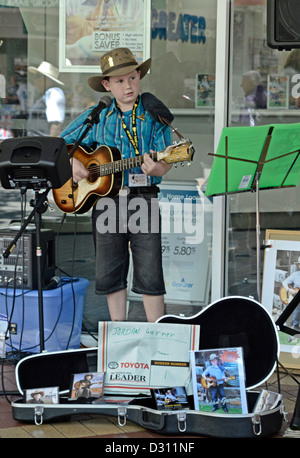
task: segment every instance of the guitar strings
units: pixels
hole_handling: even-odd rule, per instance
[[[139,166],[143,163],[143,156],[137,156],[135,157],[129,158],[101,164],[94,163],[90,165],[88,169],[90,173],[90,178],[94,180],[101,176],[109,175],[112,172],[117,172]],[[156,160],[157,156],[157,152],[149,154],[151,155],[152,159]]]

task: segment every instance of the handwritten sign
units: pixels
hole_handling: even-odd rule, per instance
[[[118,322],[99,322],[98,340],[99,344],[98,355],[98,371],[105,372],[104,385],[104,394],[124,394],[128,395],[149,394],[150,388],[173,386],[176,380],[176,386],[187,386],[189,379],[189,350],[199,349],[200,326],[187,324]]]

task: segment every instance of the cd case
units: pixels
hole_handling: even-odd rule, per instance
[[[151,389],[151,395],[154,402],[157,410],[161,410],[163,411],[170,410],[174,410],[189,409],[189,405],[186,391],[185,387],[170,387],[166,388],[161,388]]]

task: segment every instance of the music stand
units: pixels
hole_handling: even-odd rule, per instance
[[[259,303],[261,298],[260,277],[260,222],[259,191],[265,189],[285,188],[298,186],[300,179],[300,141],[299,137],[300,123],[295,124],[285,124],[245,127],[231,127],[223,128],[217,151],[209,154],[215,157],[207,184],[205,195],[210,197],[245,192],[256,192],[256,239],[257,261],[257,294]]]
[[[41,243],[41,215],[47,208],[47,196],[51,188],[59,188],[65,184],[70,178],[72,174],[66,143],[63,139],[55,137],[23,137],[4,140],[0,146],[0,178],[3,188],[8,189],[21,189],[23,193],[28,189],[33,189],[35,192],[35,199],[32,206],[34,207],[32,211],[21,227],[12,241],[3,253],[4,258],[8,258],[15,247],[17,241],[25,230],[33,217],[35,217],[36,235],[36,247],[39,313],[40,347],[42,353],[44,350],[44,325],[41,258],[42,254]],[[39,191],[45,188],[41,194]]]

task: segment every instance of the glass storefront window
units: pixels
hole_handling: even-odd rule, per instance
[[[234,0],[233,8],[232,54],[230,80],[229,127],[236,127],[297,123],[299,118],[299,99],[293,86],[293,75],[299,74],[299,50],[280,51],[267,47],[267,13],[265,0]],[[228,235],[227,258],[228,278],[227,293],[254,297],[258,300],[258,293],[262,292],[265,249],[265,235],[267,229],[294,230],[299,229],[299,188],[265,190],[259,191],[259,228],[257,228],[257,205],[255,192],[238,193],[228,196]],[[260,273],[257,268],[257,244],[256,236],[260,229],[258,249],[259,251]],[[283,144],[281,153],[285,153]]]
[[[0,141],[9,137],[21,137],[29,134],[54,135],[85,109],[99,101],[99,93],[94,92],[87,84],[88,77],[96,73],[85,68],[66,69],[66,65],[85,61],[83,56],[91,49],[90,33],[85,27],[81,37],[61,36],[61,4],[65,5],[65,18],[76,14],[76,7],[81,3],[64,0],[37,1],[29,0],[18,2],[11,0],[1,0],[0,5],[0,78],[1,86]],[[142,82],[142,91],[152,93],[162,100],[171,110],[174,116],[173,126],[182,136],[191,140],[195,149],[194,161],[191,167],[173,168],[163,181],[180,186],[187,186],[199,193],[203,204],[203,233],[207,235],[205,255],[209,260],[211,249],[212,219],[212,202],[204,197],[202,186],[208,176],[213,161],[208,152],[213,151],[215,112],[215,68],[217,0],[145,0],[145,5],[149,5],[149,51],[153,61],[150,73]],[[79,216],[68,215],[61,232],[68,234],[73,234],[76,219],[77,245],[75,254],[70,243],[70,259],[65,259],[68,254],[58,247],[60,264],[68,274],[71,260],[75,258],[75,275],[82,273],[82,262],[89,262],[93,272],[93,248],[85,260],[87,239],[92,247],[92,238],[90,224],[90,213]],[[52,126],[57,130],[44,132],[45,117],[39,115],[44,105],[40,99],[48,88],[47,78],[40,78],[40,63],[52,64],[47,68],[52,77],[52,81],[57,88],[56,95],[64,112],[64,116],[53,119]],[[1,201],[1,225],[6,228],[12,219],[20,219],[20,200],[18,191],[0,189]],[[53,204],[50,196],[51,207],[43,216],[43,225],[60,230],[61,213]],[[108,15],[118,14],[125,5],[132,8],[142,2],[133,0],[113,0],[104,3],[110,8]],[[99,304],[92,302],[94,273],[88,273],[91,281],[88,314],[93,315],[92,322],[106,318],[99,309]],[[210,297],[210,262],[208,261],[206,274],[206,303]],[[36,116],[29,127],[33,106],[36,110]],[[104,2],[95,1],[88,4],[96,8]],[[68,53],[62,53],[62,46],[67,47]],[[175,131],[172,139],[179,140]],[[32,198],[32,190],[28,194],[28,200]],[[90,64],[89,58],[86,54],[86,63]],[[192,270],[193,261],[188,261]],[[189,313],[188,308],[180,312]],[[194,250],[182,250],[190,253]]]

